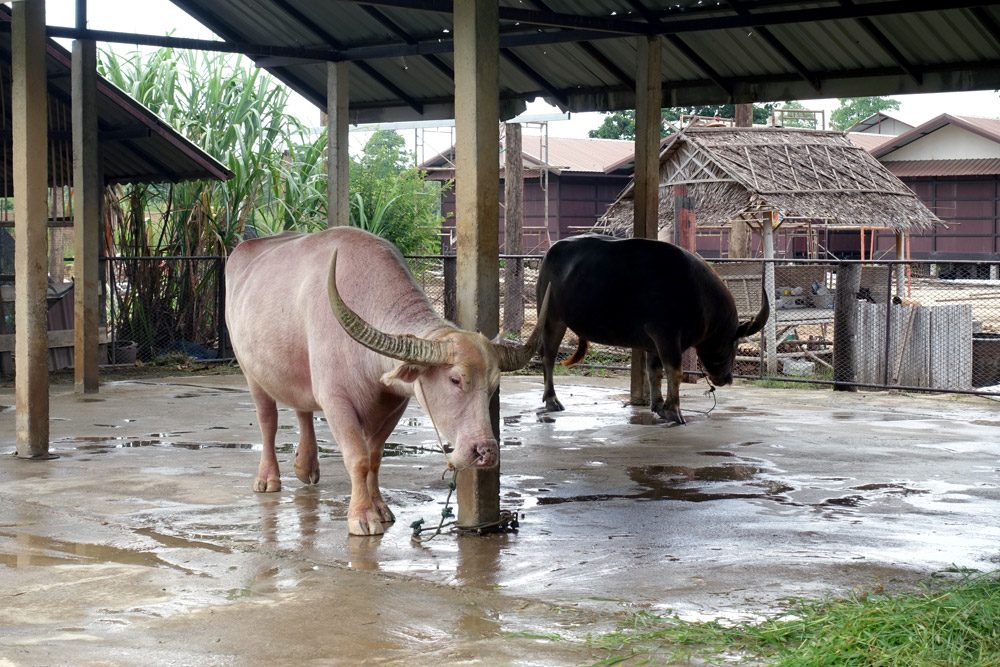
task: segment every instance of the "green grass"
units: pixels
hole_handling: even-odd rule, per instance
[[[762,663],[776,667],[859,666],[874,667],[923,666],[986,667],[1000,666],[1000,576],[996,573],[963,577],[959,582],[946,587],[928,584],[922,592],[896,595],[869,592],[844,599],[796,602],[783,614],[758,623],[727,626],[717,622],[694,623],[642,612],[634,615],[617,631],[589,639],[599,658],[597,665],[671,664],[695,658],[710,664]]]

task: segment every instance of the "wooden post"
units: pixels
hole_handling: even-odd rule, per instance
[[[774,261],[773,218],[777,212],[773,210],[770,215],[765,216],[762,228],[763,245],[765,262],[763,289],[770,303],[775,303],[775,270]],[[765,325],[762,341],[765,346],[766,354],[766,368],[768,376],[774,376],[777,372],[776,327],[777,314],[772,312]]]
[[[904,298],[908,297],[906,290],[906,272],[907,266],[901,263],[895,265],[895,295],[900,298]],[[895,234],[895,260],[906,260],[905,245],[905,232],[898,230]]]
[[[732,219],[729,224],[728,245],[728,258],[744,258],[750,256],[750,244],[751,234],[749,225],[746,221],[739,219]],[[753,121],[753,113],[752,104],[736,104],[735,109],[735,127],[752,127]]]
[[[479,331],[491,339],[499,331],[499,277],[498,256],[499,206],[499,122],[498,99],[499,18],[497,3],[472,0],[455,0],[453,6],[454,37],[456,142],[457,312],[457,324],[462,328]],[[499,520],[499,465],[491,469],[466,469],[458,474],[458,526],[467,528]],[[499,442],[499,394],[490,402],[494,435]]]
[[[855,382],[857,372],[855,354],[855,341],[858,335],[857,293],[860,288],[861,278],[861,264],[841,263],[837,269],[834,320],[834,352],[833,357],[834,391],[856,391],[856,387],[844,384],[836,384],[840,382]]]
[[[689,194],[687,184],[677,184],[672,187],[673,193],[674,219],[674,234],[673,243],[693,253],[696,253],[696,218]],[[693,348],[688,348],[682,352],[682,378],[684,382],[698,382],[701,376],[697,372],[698,362],[696,352]]]
[[[634,215],[633,238],[657,239],[659,211],[659,146],[662,123],[660,110],[662,97],[661,66],[661,43],[658,37],[637,37],[636,109],[635,165],[634,184]],[[637,348],[632,350],[630,400],[633,405],[647,405],[650,400],[645,370],[645,352]]]
[[[505,165],[504,174],[505,196],[505,253],[509,255],[519,255],[523,252],[522,243],[523,217],[523,184],[522,129],[520,123],[506,123],[505,128]],[[505,335],[520,335],[524,324],[523,271],[523,260],[508,258],[505,263],[504,322],[503,328]]]
[[[13,2],[12,13],[12,93],[11,97],[15,234],[15,364],[16,440],[17,456],[24,458],[48,458],[49,431],[47,289],[47,113],[45,22],[45,0]]]
[[[327,64],[327,124],[328,136],[327,159],[328,185],[328,227],[345,226],[350,225],[348,124],[349,106],[349,64],[345,62],[332,62]]]
[[[99,388],[98,365],[99,339],[99,323],[98,300],[100,272],[99,263],[102,218],[101,214],[102,184],[99,150],[96,96],[97,84],[96,59],[96,44],[92,41],[77,40],[73,42],[72,61],[72,104],[74,216],[74,382],[76,394],[96,393]]]

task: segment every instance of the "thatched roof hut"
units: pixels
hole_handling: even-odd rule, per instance
[[[928,227],[940,221],[917,196],[873,157],[840,132],[782,128],[688,127],[672,137],[661,152],[659,221],[660,237],[670,238],[674,222],[672,186],[686,184],[698,228],[720,228],[735,219],[755,221],[775,210],[786,225],[799,221],[836,227],[882,227],[904,232]],[[633,184],[629,185],[595,226],[595,230],[630,237],[633,224]]]

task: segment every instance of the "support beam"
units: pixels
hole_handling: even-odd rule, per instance
[[[775,279],[773,219],[778,212],[772,210],[771,215],[765,216],[762,227],[763,249],[765,262],[763,283],[762,287],[769,302],[774,303],[775,287]],[[777,358],[776,341],[777,335],[776,324],[777,314],[772,310],[763,330],[762,342],[765,348],[766,360],[766,371],[769,376],[777,375]]]
[[[45,0],[22,1],[12,3],[12,89],[11,106],[13,137],[13,172],[15,232],[15,354],[16,447],[19,458],[49,459],[48,335],[46,300],[47,278],[47,114],[45,46]]]
[[[505,157],[504,180],[505,191],[504,200],[504,219],[505,223],[504,248],[507,255],[521,255],[523,251],[522,243],[524,203],[523,194],[524,189],[522,139],[522,129],[520,123],[506,123],[504,135]],[[520,337],[524,322],[524,301],[523,296],[524,280],[523,261],[519,258],[508,258],[505,263],[504,317],[503,330],[505,335]]]
[[[499,210],[499,91],[498,62],[499,58],[498,7],[496,3],[473,0],[454,0],[456,152],[457,299],[457,323],[462,328],[479,331],[491,339],[499,331],[499,271],[497,249]],[[459,508],[457,526],[468,528],[499,520],[499,465],[492,469],[467,469],[459,472],[457,495]],[[490,401],[494,436],[499,441],[499,394]]]
[[[349,181],[349,140],[348,136],[349,94],[349,63],[327,63],[327,128],[328,132],[327,161],[328,185],[327,189],[328,203],[328,227],[348,226],[350,222]]]
[[[78,40],[73,42],[72,61],[72,111],[74,211],[74,383],[76,394],[89,394],[98,392],[99,313],[98,302],[100,270],[99,262],[101,231],[101,214],[102,182],[98,140],[96,43]]]
[[[658,37],[638,37],[637,41],[636,104],[636,118],[633,237],[638,238],[656,239],[658,227],[659,187],[659,148],[661,125],[661,43]],[[644,352],[637,348],[632,350],[630,402],[635,405],[649,404],[648,386],[645,376]]]
[[[909,298],[906,281],[907,265],[902,263],[894,264],[895,270],[895,296],[901,298]],[[895,259],[899,260],[903,260],[907,259],[905,249],[906,242],[905,232],[898,229],[895,233]]]

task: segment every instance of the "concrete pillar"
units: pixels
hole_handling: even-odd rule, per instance
[[[497,334],[499,327],[499,273],[498,250],[499,213],[499,131],[498,90],[499,26],[497,3],[472,0],[455,0],[453,7],[454,34],[456,142],[457,324],[463,328],[478,331],[491,338]],[[459,508],[457,522],[460,527],[470,527],[497,520],[499,516],[499,467],[487,470],[468,469],[459,473],[457,495]],[[499,396],[495,395],[490,403],[494,434],[499,442]]]
[[[662,97],[661,68],[661,42],[658,36],[646,37],[637,37],[636,108],[635,168],[634,181],[634,218],[633,237],[638,238],[656,239],[658,226],[659,184],[659,149],[661,121],[660,109]],[[645,376],[645,352],[639,349],[632,349],[631,370],[630,402],[635,405],[649,404],[648,387]],[[643,277],[637,276],[636,281],[642,281]]]
[[[671,241],[676,245],[694,253],[696,252],[696,217],[688,191],[688,184],[677,184],[672,187],[674,215],[674,235]],[[699,381],[701,377],[698,373],[694,372],[698,366],[696,351],[691,347],[682,352],[682,369],[689,372],[683,372],[682,377],[683,381],[695,383]]]
[[[763,288],[770,303],[775,303],[775,281],[774,250],[773,227],[773,215],[765,216],[762,228],[763,247],[765,260]],[[766,359],[766,370],[769,377],[777,374],[776,327],[777,313],[773,309],[764,329],[762,341],[765,345]]]
[[[348,120],[349,108],[349,62],[330,62],[327,67],[327,119],[328,141],[327,154],[328,192],[328,227],[350,225]]]
[[[96,100],[96,44],[92,41],[77,40],[73,43],[72,62],[72,103],[74,215],[74,385],[78,394],[97,393],[99,386],[98,369],[99,335],[98,297],[100,272],[99,263],[101,232],[101,217],[102,181],[100,165]]]
[[[47,458],[49,435],[47,289],[47,113],[45,26],[45,0],[23,0],[12,3],[12,93],[11,97],[15,234],[15,355],[16,447],[18,456],[24,458]]]

